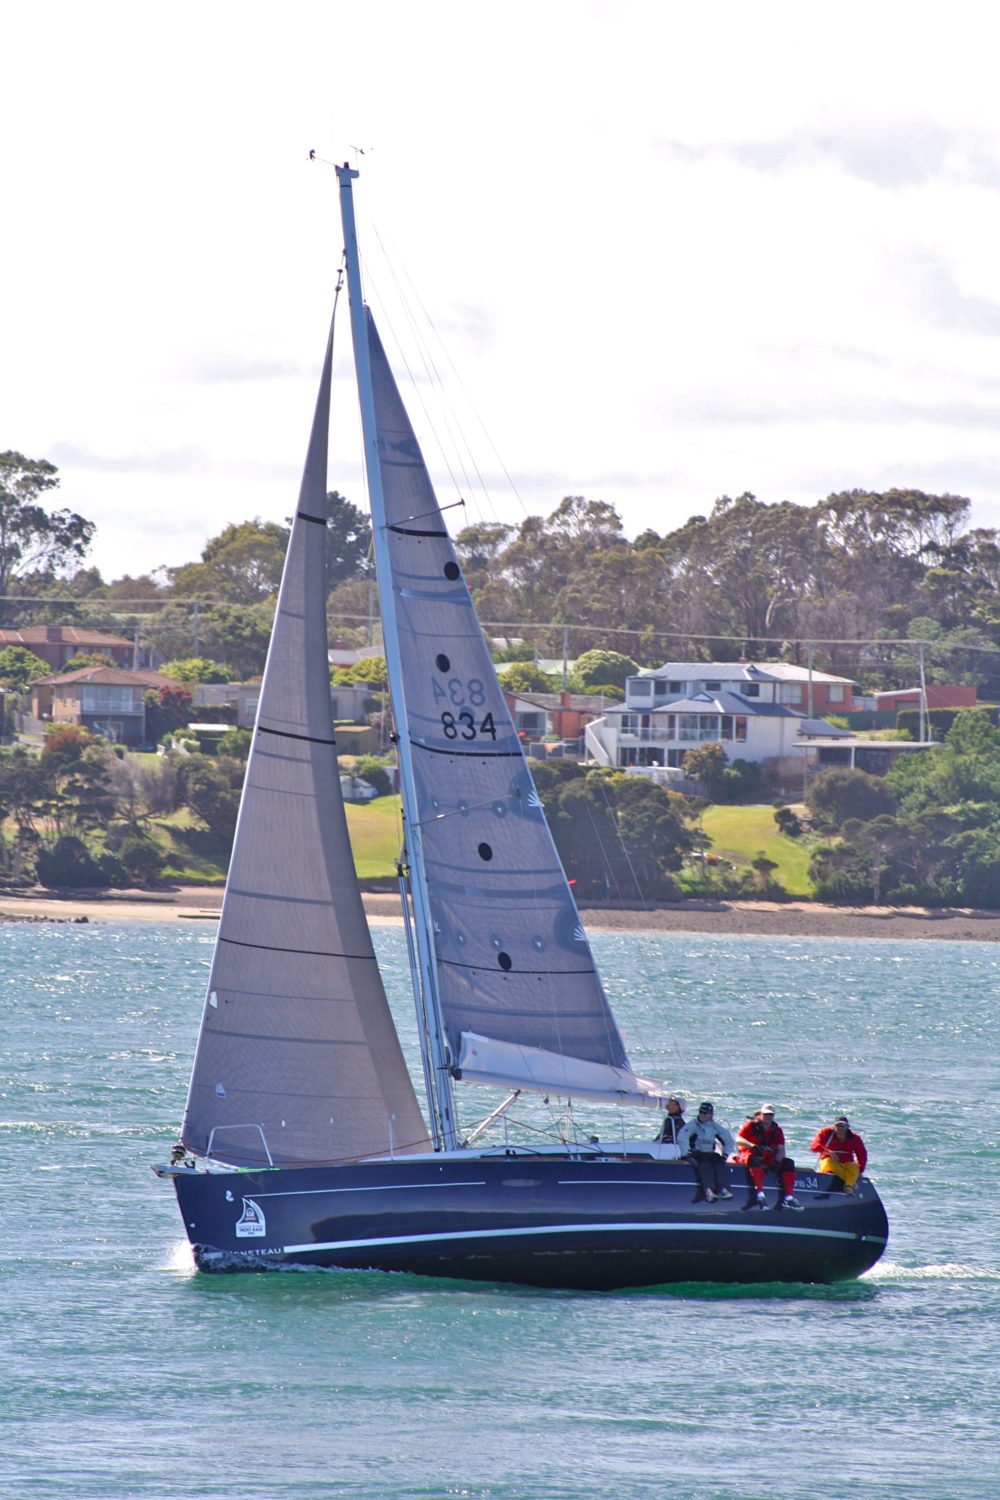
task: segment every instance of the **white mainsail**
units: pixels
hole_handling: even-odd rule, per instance
[[[332,345],[328,343],[299,501],[288,549],[261,693],[182,1136],[186,1148],[240,1165],[315,1163],[381,1153],[428,1149],[427,1130],[405,1065],[376,962],[354,870],[341,794],[332,724],[326,629],[325,505]]]

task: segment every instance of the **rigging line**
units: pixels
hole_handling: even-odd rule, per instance
[[[395,258],[390,256],[377,228],[373,224],[373,231],[384,256],[389,273],[395,285],[431,385],[436,387],[445,423],[467,482],[467,489],[471,492],[475,487],[471,482],[466,462],[467,457],[475,473],[482,496],[495,522],[499,519],[487,486],[480,470],[471,444],[466,437],[460,416],[448,393],[426,341],[412,313],[410,301],[401,285],[395,269]],[[409,287],[442,348],[443,344],[433,323],[422,304],[410,277],[404,272]],[[449,415],[454,415],[454,425]]]
[[[417,399],[438,450],[441,460],[447,471],[451,485],[455,492],[460,493],[463,487],[458,480],[434,419],[427,405],[421,388],[414,374],[410,360],[397,333],[388,304],[378,292],[375,278],[368,263],[364,261],[368,282],[373,288],[386,321],[385,325],[390,333],[401,363],[407,371],[413,393]],[[467,483],[464,487],[470,490],[469,476],[465,474]]]
[[[433,320],[424,305],[417,289],[406,275],[415,299],[438,342],[456,380],[498,463],[512,492],[523,510],[526,517],[530,515],[527,506],[494,441],[476,405],[464,384],[445,343],[442,339]],[[496,519],[495,507],[485,482],[481,481],[491,509]]]
[[[461,497],[459,500],[443,505],[439,505],[434,509],[404,517],[388,529],[395,529],[424,518],[435,515],[454,508],[465,507],[466,503]]]

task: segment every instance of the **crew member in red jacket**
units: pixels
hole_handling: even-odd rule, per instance
[[[857,1190],[857,1183],[867,1164],[867,1150],[861,1137],[851,1130],[846,1115],[838,1115],[832,1127],[823,1127],[817,1133],[809,1149],[820,1154],[818,1171],[838,1176],[844,1183],[844,1192],[854,1194]]]
[[[756,1207],[763,1209],[767,1207],[764,1189],[765,1172],[770,1171],[781,1181],[781,1208],[799,1210],[801,1206],[794,1197],[795,1175],[795,1162],[786,1154],[784,1133],[776,1121],[774,1105],[764,1103],[758,1112],[744,1123],[737,1134],[738,1160],[744,1164],[756,1192]]]

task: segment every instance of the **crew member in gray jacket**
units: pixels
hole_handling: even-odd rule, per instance
[[[729,1184],[729,1177],[726,1159],[733,1150],[733,1139],[729,1131],[715,1120],[713,1103],[705,1102],[700,1105],[696,1120],[688,1124],[681,1133],[681,1146],[691,1155],[698,1182],[706,1200],[713,1203],[717,1197],[728,1199],[733,1197]]]

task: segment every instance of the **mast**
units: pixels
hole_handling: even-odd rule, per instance
[[[456,1116],[437,978],[435,954],[427,896],[419,821],[409,814],[418,807],[406,701],[402,683],[395,602],[389,581],[391,577],[384,497],[382,487],[368,341],[367,310],[363,300],[351,180],[360,174],[346,164],[337,167],[344,238],[351,323],[376,567],[380,593],[388,681],[397,734],[397,746],[404,811],[404,832],[408,864],[416,878],[410,881],[420,987],[426,1005],[428,1025],[418,1027],[425,1074],[431,1088],[428,1104],[435,1149],[451,1150],[456,1147]]]

